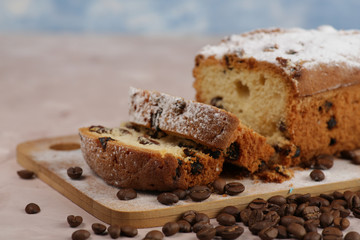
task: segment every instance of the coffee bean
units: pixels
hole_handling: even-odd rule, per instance
[[[281,218],[278,214],[278,213],[274,211],[271,211],[267,213],[264,218],[265,221],[273,222],[273,223],[277,224],[279,223]]]
[[[352,212],[354,216],[354,217],[359,218],[360,218],[360,208],[354,208],[353,210],[352,208]]]
[[[347,201],[348,201],[348,199],[355,193],[351,191],[345,191],[343,194],[343,198]]]
[[[333,197],[336,199],[344,199],[344,194],[338,191],[334,191],[333,193]]]
[[[313,232],[309,232],[304,236],[303,240],[321,240],[322,237],[321,236],[319,233],[312,231]]]
[[[352,160],[352,163],[356,165],[360,165],[360,155],[356,155]]]
[[[346,150],[345,151],[341,151],[340,153],[340,157],[344,159],[351,160],[356,156],[356,153],[354,151],[350,151]]]
[[[198,202],[203,201],[210,197],[211,193],[211,191],[208,187],[204,186],[195,186],[190,189],[190,193],[189,195],[192,200]]]
[[[252,211],[250,210],[252,209],[246,208],[242,210],[241,210],[239,215],[240,217],[241,222],[243,222],[245,226],[248,226],[250,216]]]
[[[83,172],[82,168],[78,167],[71,167],[67,169],[67,175],[72,179],[76,180],[81,178]]]
[[[317,232],[318,227],[320,223],[320,221],[318,220],[309,220],[304,223],[304,227],[307,232]]]
[[[162,240],[164,237],[163,233],[157,230],[153,230],[149,232],[145,235],[145,236],[144,240]]]
[[[134,237],[138,234],[138,230],[134,227],[133,226],[125,225],[126,226],[122,226],[121,229],[121,235],[123,236],[130,237]]]
[[[37,204],[33,203],[28,203],[30,204],[27,204],[25,208],[25,212],[28,214],[36,214],[40,212],[40,208]]]
[[[236,222],[236,220],[234,216],[226,213],[220,213],[216,218],[217,222],[221,225],[226,226],[231,226],[235,224]]]
[[[271,211],[276,211],[277,213],[280,209],[280,206],[272,203],[268,203],[267,206],[267,207],[268,208],[264,209],[264,213]]]
[[[106,226],[100,223],[94,223],[93,225],[92,223],[92,227],[91,225],[93,232],[97,235],[102,235],[104,234],[106,230]]]
[[[325,174],[321,171],[322,170],[317,169],[313,170],[310,174],[311,179],[315,181],[323,181],[325,178]]]
[[[281,217],[284,216],[294,215],[294,213],[295,213],[297,209],[297,205],[294,203],[290,203],[292,204],[283,204],[278,211],[278,213]]]
[[[116,239],[120,236],[121,230],[120,226],[116,224],[113,224],[108,227],[108,232],[111,238]]]
[[[345,236],[344,240],[360,240],[360,234],[356,232],[352,231],[353,232],[348,232]]]
[[[32,171],[28,170],[19,170],[21,171],[17,171],[18,176],[22,179],[33,179],[35,175],[36,174]]]
[[[231,182],[227,184],[226,184],[224,188],[225,192],[226,193],[231,196],[233,196],[237,195],[241,193],[245,190],[245,186],[241,183],[237,182]]]
[[[278,234],[277,238],[284,239],[288,238],[288,236],[287,231],[285,226],[280,225],[276,226],[276,227],[278,231]]]
[[[271,240],[276,238],[278,234],[278,229],[273,227],[269,227],[264,229],[259,232],[259,237],[263,240]]]
[[[334,218],[332,214],[330,213],[322,213],[319,219],[320,221],[320,225],[323,229],[324,228],[331,226],[333,222]]]
[[[215,227],[216,232],[216,236],[221,236],[222,231],[224,231],[227,226],[225,226],[219,225]]]
[[[219,178],[215,180],[212,185],[214,189],[214,192],[218,194],[223,194],[225,192],[224,187],[225,189],[226,181],[224,179],[220,178]]]
[[[348,208],[348,202],[343,199],[336,199],[332,201],[330,205],[332,207],[336,206],[336,205],[340,206],[344,208]]]
[[[306,232],[305,228],[301,225],[297,223],[293,222],[294,223],[290,223],[287,227],[287,232],[292,236],[297,239],[302,239],[306,234]]]
[[[333,167],[334,157],[331,155],[318,155],[315,160],[315,164],[314,168],[317,169],[325,170],[329,169]]]
[[[72,240],[85,240],[89,238],[90,236],[90,232],[86,230],[78,230],[74,232],[73,232],[72,236]]]
[[[259,198],[257,198],[253,200],[249,203],[248,207],[252,210],[256,210],[255,209],[261,210],[265,209],[268,205],[267,201],[263,200],[265,199]]]
[[[131,200],[137,197],[137,193],[134,189],[130,188],[124,188],[120,189],[117,193],[117,195],[118,199],[123,200]]]
[[[293,216],[283,216],[282,218],[281,216],[280,224],[287,227],[289,225],[292,223],[296,223],[302,225],[304,225],[304,219],[299,217]]]
[[[305,208],[309,206],[309,203],[307,202],[305,203],[303,203],[299,205],[296,209],[295,213],[293,215],[301,217],[303,216],[303,212]]]
[[[330,205],[329,201],[323,198],[319,197],[311,197],[309,200],[309,206],[316,206],[320,208],[323,206],[330,206]]]
[[[179,200],[183,200],[186,199],[187,195],[187,191],[186,191],[182,189],[177,189],[173,191],[172,192],[172,193],[178,196]]]
[[[203,213],[197,213],[195,217],[195,221],[196,223],[199,222],[205,222],[210,223],[210,218],[208,217],[209,216]]]
[[[228,206],[224,208],[219,212],[222,213],[227,213],[234,216],[236,220],[236,221],[240,221],[239,214],[240,214],[240,210],[237,207],[233,206]]]
[[[358,208],[360,207],[360,198],[354,193],[347,199],[348,207],[349,209]]]
[[[348,228],[350,225],[350,221],[348,219],[339,217],[337,218],[335,218],[333,222],[334,223],[334,227],[336,227],[340,229],[340,230],[344,230]]]
[[[210,240],[214,238],[216,234],[216,232],[215,228],[205,228],[196,233],[197,238],[200,240]]]
[[[296,202],[296,198],[297,198],[303,194],[291,194],[293,195],[289,195],[286,199],[288,204],[289,202],[289,204],[292,203],[298,203]]]
[[[253,224],[249,227],[250,232],[256,235],[262,230],[265,228],[270,227],[274,227],[275,224],[272,222],[264,221],[260,221],[262,222],[257,222]]]
[[[178,231],[179,233],[180,226],[175,222],[169,222],[165,224],[162,228],[162,232],[163,232],[165,236],[171,236],[177,233]]]
[[[233,226],[223,226],[222,225],[223,229],[219,230],[219,236],[223,237],[221,238],[223,239],[232,240],[237,238],[243,234],[244,230],[245,229],[239,226],[235,225]]]
[[[83,222],[83,218],[80,216],[69,215],[68,217],[67,215],[67,221],[70,227],[74,228],[78,226]]]
[[[309,193],[305,193],[307,194],[304,194],[296,196],[295,200],[297,204],[301,204],[309,201],[311,197],[311,194]]]
[[[264,217],[263,211],[257,209],[252,211],[249,217],[249,223],[248,221],[249,226],[253,225],[254,223],[262,221]]]
[[[324,240],[328,240],[332,239],[337,240],[341,240],[343,235],[341,230],[335,227],[325,227],[322,232],[323,238]]]
[[[333,195],[325,194],[320,194],[320,198],[321,197],[329,201],[330,202],[331,202],[335,199]]]
[[[281,205],[286,204],[286,198],[280,195],[278,195],[270,197],[267,201],[269,203],[275,204],[279,206],[283,206]]]
[[[184,214],[183,212],[182,219],[188,222],[192,225],[193,225],[197,222],[195,220],[197,213],[197,212],[193,210],[190,210],[186,211]]]
[[[179,200],[178,196],[173,193],[168,192],[164,192],[157,196],[157,200],[162,204],[167,205],[172,205],[178,202]]]
[[[193,232],[196,233],[201,230],[205,228],[213,228],[213,227],[210,223],[204,222],[199,222],[195,224],[194,223],[192,230],[193,228]]]
[[[192,231],[191,224],[185,220],[181,220],[177,221],[177,222],[179,226],[179,232],[187,233]]]
[[[305,220],[315,219],[319,219],[319,218],[321,214],[320,209],[316,206],[307,206],[307,208],[306,206],[302,212],[302,214]]]

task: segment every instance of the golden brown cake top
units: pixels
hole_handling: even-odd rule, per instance
[[[293,71],[299,71],[299,74],[293,79],[296,85],[300,82],[300,71],[304,74],[306,78],[313,78],[310,80],[306,80],[307,84],[302,84],[298,88],[301,95],[308,95],[344,86],[360,83],[360,31],[356,30],[337,30],[330,26],[322,26],[317,29],[307,30],[298,28],[286,29],[264,29],[237,35],[233,35],[226,38],[218,45],[210,46],[206,46],[198,53],[206,57],[213,56],[218,59],[222,59],[224,55],[231,54],[235,54],[240,58],[254,58],[258,61],[264,61],[272,63],[283,69],[290,76],[294,76]],[[348,73],[339,73],[338,70],[348,70]],[[315,82],[314,77],[319,78],[322,83]],[[330,78],[325,75],[331,75]]]

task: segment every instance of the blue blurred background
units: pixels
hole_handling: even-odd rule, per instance
[[[0,33],[26,32],[79,33],[99,33],[149,35],[223,35],[251,30],[256,28],[277,27],[292,27],[315,28],[320,25],[329,24],[338,29],[346,29],[359,28],[360,20],[360,0],[354,0],[230,0],[95,0],[0,0]]]

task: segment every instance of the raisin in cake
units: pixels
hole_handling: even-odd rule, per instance
[[[92,170],[109,184],[119,187],[128,188],[133,188],[139,190],[151,190],[164,191],[178,189],[176,188],[186,189],[195,185],[205,185],[214,181],[219,175],[222,170],[224,159],[222,152],[210,149],[186,139],[175,136],[153,131],[129,123],[117,128],[108,128],[101,126],[93,126],[79,129],[81,144],[81,149],[85,160]]]
[[[155,91],[151,91],[131,88],[129,93],[130,97],[129,116],[130,122],[153,129],[154,131],[159,130],[187,138],[193,140],[209,147],[223,150],[225,159],[230,162],[246,169],[252,173],[258,171],[260,166],[268,162],[274,153],[274,148],[267,144],[265,138],[247,127],[241,124],[236,116],[224,110],[205,104],[197,102],[184,100],[183,98],[173,96]]]
[[[275,147],[282,165],[296,165],[301,162],[306,163],[316,155],[323,154],[334,154],[342,150],[360,148],[360,32],[355,30],[338,31],[329,26],[322,26],[315,30],[291,29],[277,29],[259,30],[225,38],[219,45],[211,46],[205,46],[196,57],[193,73],[195,78],[196,100],[223,108],[235,114],[242,122],[267,138],[267,142]]]

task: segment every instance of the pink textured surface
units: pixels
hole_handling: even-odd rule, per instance
[[[29,140],[77,133],[78,127],[99,124],[116,127],[121,121],[127,120],[127,99],[129,86],[156,90],[193,100],[192,77],[191,72],[197,51],[205,44],[217,42],[217,39],[177,38],[156,38],[101,36],[37,36],[9,35],[0,37],[0,121],[2,128],[0,135],[0,239],[69,239],[74,229],[67,226],[66,217],[71,214],[83,216],[84,223],[75,229],[91,229],[91,224],[99,221],[53,189],[38,179],[21,180],[15,172],[23,168],[16,163],[15,148],[18,143]],[[27,215],[24,211],[25,205],[35,201],[41,208],[41,213],[34,215]],[[170,239],[196,239],[195,234],[177,234]],[[240,239],[259,239],[246,231]],[[142,239],[150,229],[141,229],[136,239]],[[360,223],[357,219],[351,219],[353,231]],[[93,234],[90,239],[110,239],[109,236],[97,236]]]

